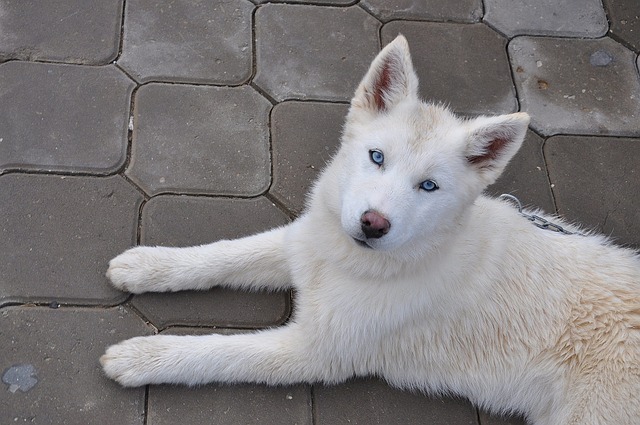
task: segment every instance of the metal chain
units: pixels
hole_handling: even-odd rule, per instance
[[[528,214],[524,212],[520,200],[516,197],[510,194],[503,194],[499,196],[499,199],[506,199],[515,203],[519,213],[524,217],[530,221],[536,226],[540,228],[569,235],[578,234],[578,233],[572,232],[565,229],[559,225],[534,214]]]

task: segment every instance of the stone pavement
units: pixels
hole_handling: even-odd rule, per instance
[[[238,332],[285,323],[295,301],[289,293],[243,293],[220,289],[202,293],[150,294],[133,297],[110,288],[104,274],[109,258],[136,244],[185,246],[253,233],[292,220],[303,208],[305,191],[338,144],[341,124],[352,92],[379,48],[401,32],[409,39],[424,98],[447,103],[460,114],[529,112],[533,119],[524,147],[491,193],[514,192],[523,202],[557,212],[610,235],[625,244],[640,247],[640,81],[637,68],[640,45],[640,3],[636,0],[339,0],[292,0],[286,3],[240,0],[188,1],[114,0],[0,1],[0,374],[0,424],[347,424],[523,424],[522,419],[491,417],[463,400],[434,398],[395,390],[373,377],[331,387],[302,385],[278,388],[253,385],[122,389],[102,375],[97,359],[108,345],[128,337],[156,333]]]

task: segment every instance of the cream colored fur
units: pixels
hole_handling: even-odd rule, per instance
[[[340,383],[353,376],[378,375],[397,387],[464,396],[481,407],[496,412],[522,412],[534,425],[640,425],[640,261],[634,251],[612,246],[603,237],[560,234],[536,228],[507,203],[485,197],[480,192],[497,178],[522,143],[529,119],[524,113],[462,120],[441,107],[421,102],[406,40],[400,36],[379,53],[355,94],[345,126],[342,147],[315,185],[305,214],[288,226],[246,238],[190,248],[137,247],[111,260],[107,275],[117,288],[135,293],[209,288],[221,284],[232,288],[280,290],[292,285],[296,290],[295,314],[285,326],[244,335],[176,336],[162,335],[129,339],[108,349],[101,361],[107,375],[125,386],[165,383],[187,384],[257,382],[275,385],[308,382]],[[362,214],[372,210],[391,223],[383,237],[366,239],[362,229]],[[420,188],[421,182],[432,179],[440,188],[431,192]],[[372,149],[384,153],[381,167],[372,161]]]

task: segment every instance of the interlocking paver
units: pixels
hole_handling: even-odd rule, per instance
[[[313,183],[326,163],[337,150],[340,143],[342,125],[348,110],[348,105],[323,103],[290,101],[279,104],[273,109],[271,118],[272,136],[273,174],[273,181],[270,192],[273,196],[297,214],[303,210],[306,197]]]
[[[640,134],[640,86],[637,69],[634,65],[635,55],[623,46],[608,38],[589,40],[531,37],[517,37],[509,45],[509,52],[522,109],[532,115],[531,127],[545,135],[562,134],[593,134],[631,136]]]
[[[310,386],[302,385],[272,387],[244,384],[230,386],[211,384],[194,389],[185,387],[164,385],[149,387],[148,425],[172,425],[177,423],[198,424],[225,424],[234,425],[257,424],[312,425]],[[172,328],[166,333],[177,334],[210,334],[213,330],[199,329]],[[231,333],[222,331],[217,333]]]
[[[1,1],[0,6],[0,61],[10,59],[48,61],[91,64],[107,64],[118,55],[123,0],[108,1],[96,0],[72,0],[58,1],[36,0],[34,1]]]
[[[551,182],[560,214],[605,234],[613,236],[620,243],[640,246],[640,211],[637,207],[640,203],[640,194],[637,189],[640,178],[640,139],[597,137],[557,136],[549,139],[545,145],[545,154],[547,158]]]
[[[66,308],[11,307],[0,311],[0,370],[3,374],[3,382],[14,382],[13,386],[4,383],[0,392],[0,423],[5,424],[35,423],[40,424],[125,424],[129,425],[144,424],[145,388],[124,389],[104,376],[97,360],[107,346],[125,338],[153,333],[139,317],[122,307],[107,309]],[[23,380],[9,380],[12,373]]]
[[[0,171],[10,169],[71,171],[104,174],[117,171],[126,159],[127,138],[130,96],[135,84],[114,66],[96,67],[10,61],[0,66]]]
[[[264,197],[251,200],[176,196],[160,196],[150,200],[143,208],[141,238],[141,243],[146,245],[189,246],[208,243],[221,239],[230,239],[248,235],[287,223],[288,218]],[[209,291],[189,291],[167,294],[146,294],[135,296],[131,303],[160,329],[170,325],[258,327],[282,323],[290,313],[290,293],[251,293],[215,288]]]
[[[395,21],[385,25],[382,30],[382,44],[387,44],[400,33],[407,37],[410,45],[412,57],[420,82],[420,94],[426,100],[446,103],[458,112],[473,114],[497,114],[517,111],[517,104],[505,49],[506,40],[483,24],[465,24]]]
[[[255,15],[256,37],[256,75],[253,82],[278,101],[289,99],[309,99],[337,101],[350,99],[358,84],[379,48],[377,36],[380,23],[357,6],[342,8],[301,5],[268,4],[259,8]],[[310,25],[311,22],[323,23],[320,25]]]
[[[119,303],[125,299],[126,295],[112,288],[104,276],[108,260],[121,251],[135,243],[138,211],[142,196],[119,176],[100,179],[84,177],[66,177],[39,175],[8,174],[0,177],[0,297],[0,305],[9,302],[51,302],[93,304]]]
[[[527,423],[522,417],[516,416],[510,416],[508,417],[504,416],[500,416],[490,415],[485,412],[481,411],[479,413],[479,424],[482,425],[527,425]]]
[[[360,3],[364,8],[384,22],[397,19],[424,20],[468,22],[478,22],[482,17],[482,2],[479,0],[453,0],[449,1],[429,0],[416,1],[414,0],[363,0]]]
[[[600,0],[563,1],[551,0],[485,0],[485,13],[484,20],[509,37],[513,37],[517,35],[549,35],[573,37],[599,37],[605,35],[608,29],[607,17]]]
[[[520,150],[511,161],[497,182],[488,188],[487,192],[495,196],[505,193],[514,195],[522,202],[523,206],[530,206],[534,208],[540,208],[549,213],[555,213],[555,208],[547,174],[547,170],[543,153],[543,146],[544,140],[533,132],[529,130]]]
[[[252,70],[251,16],[254,6],[248,0],[236,0],[232,2],[221,0],[197,2],[186,0],[178,0],[170,2],[158,2],[154,0],[127,0],[126,5],[123,48],[118,63],[129,72],[140,82],[157,81],[228,84],[241,84],[250,78]]]
[[[475,409],[469,402],[452,399],[431,399],[419,393],[415,393],[394,389],[378,379],[356,379],[344,384],[333,386],[318,386],[314,388],[315,416],[315,424],[320,425],[359,424],[417,424],[426,423],[434,425],[477,425],[477,414]]]
[[[340,6],[349,5],[353,4],[357,2],[357,0],[254,0],[254,3],[258,4],[263,3],[279,3],[277,2],[290,3],[311,4],[314,5],[329,5]]]
[[[610,31],[614,36],[619,38],[634,48],[636,52],[640,50],[640,3],[636,0],[602,0],[606,7],[611,25]]]
[[[167,192],[252,196],[264,192],[268,187],[270,180],[269,135],[267,126],[270,103],[249,86],[234,88],[162,84],[152,83],[140,88],[135,97],[134,124],[131,161],[126,174],[150,195]]]

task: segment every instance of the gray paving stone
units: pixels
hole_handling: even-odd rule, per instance
[[[634,48],[636,52],[640,50],[640,3],[636,0],[602,0],[605,6],[611,23],[610,33],[614,36],[624,41]]]
[[[256,72],[254,83],[278,101],[289,99],[309,99],[339,101],[349,100],[379,49],[378,36],[379,22],[357,6],[339,8],[302,5],[268,4],[259,8],[255,14],[256,40]]]
[[[384,382],[374,379],[357,379],[341,385],[333,386],[319,386],[314,388],[314,402],[315,424],[320,425],[357,424],[365,425],[408,424],[453,425],[477,425],[477,415],[476,410],[472,405],[465,401],[451,399],[432,399],[421,394],[397,390],[387,386]]]
[[[72,171],[103,174],[115,172],[126,160],[127,137],[130,97],[135,84],[114,66],[97,67],[35,63],[11,61],[0,65],[0,167],[0,171],[10,169]]]
[[[565,134],[582,134],[632,136],[640,134],[640,84],[637,70],[634,65],[635,55],[621,45],[608,38],[589,40],[532,37],[517,37],[509,45],[509,53],[522,108],[532,116],[531,127],[544,135]]]
[[[236,424],[240,425],[251,424],[287,424],[312,425],[310,388],[304,385],[271,387],[260,385],[220,385],[213,384],[191,389],[183,386],[151,386],[149,390],[148,415],[147,425],[172,425],[177,423],[218,425],[223,424]],[[213,333],[212,330],[193,328],[172,328],[167,332],[162,333],[199,335]],[[237,333],[237,331],[230,332],[223,329],[215,333]]]
[[[139,82],[161,81],[227,84],[240,84],[248,80],[252,71],[251,15],[254,7],[248,0],[237,0],[233,2],[222,0],[195,2],[187,0],[178,0],[167,3],[150,0],[127,0],[126,5],[123,48],[118,63],[135,77]]]
[[[161,196],[151,199],[143,208],[141,241],[143,245],[188,246],[208,243],[221,239],[230,239],[248,235],[288,223],[287,217],[265,198],[250,200],[176,196]],[[282,323],[290,314],[290,293],[251,293],[215,288],[209,291],[189,291],[167,294],[145,294],[133,297],[132,303],[155,325],[160,328],[172,325],[223,326],[238,327],[260,327]]]
[[[495,114],[513,112],[517,110],[516,96],[511,77],[505,48],[506,40],[485,25],[479,24],[462,24],[395,21],[384,26],[382,30],[382,40],[384,45],[392,40],[400,33],[406,36],[409,43],[415,68],[420,80],[420,94],[426,100],[447,103],[457,112],[472,114]]]
[[[271,118],[272,137],[273,181],[270,192],[273,196],[297,214],[302,213],[306,196],[319,173],[337,150],[340,143],[342,125],[348,110],[348,104],[335,104],[291,101],[279,104],[274,107]]]
[[[276,424],[283,425],[311,425],[311,402],[308,388],[302,386],[292,387],[268,387],[261,385],[235,385],[231,386],[215,385],[208,385],[197,388],[166,386],[152,386],[149,391],[149,414],[148,425],[172,425],[178,423],[222,425]]]
[[[107,64],[118,55],[122,14],[122,0],[109,1],[93,0],[69,0],[52,2],[44,0],[34,1],[3,1],[0,5],[0,61],[10,59],[48,61],[91,64]]]
[[[332,5],[339,6],[350,5],[358,2],[355,0],[254,0],[254,3],[258,4],[271,3],[284,3],[301,4],[324,5]]]
[[[13,371],[24,372],[23,377],[30,380],[33,387],[24,392],[30,386],[2,384],[3,389],[0,393],[0,424],[26,423],[49,424],[144,424],[145,388],[125,389],[103,376],[98,360],[107,346],[126,338],[151,333],[151,329],[144,325],[142,320],[124,308],[102,309],[64,308],[56,309],[29,307],[12,307],[0,310],[0,370],[7,379]]]
[[[530,206],[534,208],[540,208],[549,213],[556,213],[552,193],[549,185],[548,174],[543,153],[543,146],[544,140],[529,130],[520,150],[509,164],[498,181],[487,189],[488,193],[495,196],[505,193],[514,195],[522,202],[523,206]]]
[[[397,19],[447,21],[470,22],[478,22],[482,17],[483,10],[481,0],[455,0],[451,1],[427,0],[418,1],[414,0],[363,0],[360,3],[364,8],[384,22]]]
[[[98,178],[10,174],[0,177],[0,305],[10,302],[50,302],[92,304],[108,304],[123,301],[126,295],[112,288],[104,276],[109,258],[135,243],[138,209],[143,197],[120,177]]]
[[[480,425],[527,425],[527,423],[522,417],[516,416],[510,416],[508,417],[504,416],[500,416],[490,415],[480,410],[479,415],[479,421]]]
[[[608,29],[607,17],[600,0],[563,1],[549,0],[539,0],[535,1],[523,0],[485,0],[485,13],[484,20],[510,38],[520,34],[574,37],[599,37],[605,35]]]
[[[268,116],[272,105],[249,86],[234,88],[161,84],[154,83],[140,87],[135,97],[133,138],[131,160],[126,174],[150,195],[169,192],[250,196],[260,194],[268,188],[270,175]]]
[[[550,177],[559,213],[571,221],[575,221],[612,237],[619,243],[640,247],[640,194],[637,189],[640,178],[640,139],[566,136],[556,136],[546,141],[545,150]]]

